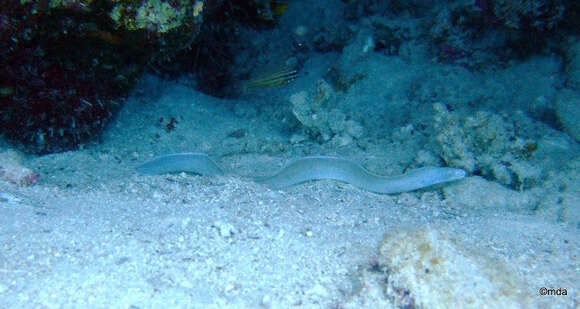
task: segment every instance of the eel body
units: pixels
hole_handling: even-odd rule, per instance
[[[209,158],[208,154],[200,153],[178,153],[157,157],[137,167],[136,170],[140,173],[146,175],[155,175],[171,173],[188,172],[208,176],[213,176],[224,175],[225,173],[219,165]]]
[[[285,166],[280,171],[270,176],[253,178],[256,182],[265,184],[274,189],[278,189],[309,181],[325,179],[330,179],[349,183],[366,190],[379,193],[388,194],[412,191],[441,183],[457,180],[463,178],[468,174],[462,169],[443,167],[427,167],[411,170],[404,174],[395,176],[383,176],[371,173],[355,162],[342,158],[327,156],[310,156],[295,160]],[[137,171],[143,174],[150,175],[181,172],[188,172],[211,176],[224,175],[224,170],[204,153],[180,153],[158,157],[137,167]]]

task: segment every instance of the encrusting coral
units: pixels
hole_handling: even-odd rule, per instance
[[[437,113],[434,119],[434,127],[438,134],[436,138],[441,149],[440,154],[445,161],[450,165],[463,168],[471,173],[476,172],[510,186],[519,189],[539,183],[544,170],[539,166],[531,164],[528,160],[533,154],[537,148],[537,141],[519,135],[515,125],[500,115],[485,111],[476,112],[474,116],[468,117],[460,117],[458,113],[449,111],[443,104],[437,103],[433,106]]]
[[[16,147],[28,152],[37,153],[57,152],[76,148],[98,135],[117,111],[147,64],[170,58],[180,50],[189,46],[199,30],[198,26],[202,21],[203,1],[166,1],[152,0],[126,1],[122,0],[110,2],[82,0],[60,1],[20,0],[5,0],[0,7],[0,89],[0,124],[4,137],[15,142]]]
[[[351,143],[355,139],[360,139],[365,133],[363,126],[354,120],[347,119],[347,115],[336,106],[337,95],[329,84],[325,80],[321,79],[317,81],[316,88],[309,92],[303,91],[293,94],[290,98],[293,114],[306,130],[308,134],[322,142],[332,142],[339,146],[343,146]]]

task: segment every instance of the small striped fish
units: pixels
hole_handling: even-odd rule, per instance
[[[274,72],[262,75],[258,77],[252,79],[244,83],[244,89],[259,88],[268,88],[280,86],[287,84],[291,82],[298,77],[298,71],[291,69],[283,69]]]

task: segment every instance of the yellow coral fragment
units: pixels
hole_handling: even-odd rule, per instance
[[[196,2],[193,9],[193,16],[196,17],[200,15],[203,10],[204,6],[204,2],[202,1],[196,1]]]
[[[177,27],[182,23],[179,19],[179,13],[168,3],[157,0],[152,0],[137,9],[136,23],[139,28],[153,28],[163,33]]]
[[[111,11],[109,15],[120,26],[130,30],[138,30],[145,29],[161,33],[165,33],[181,26],[191,18],[191,11],[192,9],[190,0],[182,0],[177,8],[163,0],[146,0],[138,7],[133,7],[123,4],[116,5]],[[196,1],[193,10],[194,16],[201,15],[204,6],[203,1]]]

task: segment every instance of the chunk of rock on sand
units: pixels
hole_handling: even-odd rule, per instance
[[[467,240],[461,240],[450,237],[447,231],[429,228],[414,230],[397,230],[388,233],[380,247],[378,259],[368,269],[363,271],[360,280],[360,290],[342,305],[346,308],[446,308],[530,308],[531,300],[517,271],[499,259],[470,246],[465,245]]]
[[[38,173],[31,170],[23,165],[22,160],[19,154],[15,151],[11,150],[8,150],[0,153],[0,181],[4,181],[18,186],[29,186],[37,183],[40,177]]]
[[[445,196],[461,206],[462,209],[470,211],[481,212],[493,211],[498,209],[507,210],[518,213],[526,213],[536,208],[539,202],[537,196],[531,193],[524,191],[522,192],[510,189],[496,182],[487,180],[482,177],[477,176],[473,176],[456,183],[454,185],[443,188]]]
[[[387,293],[394,295],[396,299],[398,291],[408,291],[407,298],[412,298],[412,302],[419,308],[516,308],[525,307],[529,300],[522,289],[523,285],[515,272],[499,260],[490,258],[471,249],[464,248],[457,242],[448,237],[445,232],[433,229],[423,229],[412,231],[400,231],[387,235],[380,248],[379,263],[386,265],[390,270],[386,288]]]

